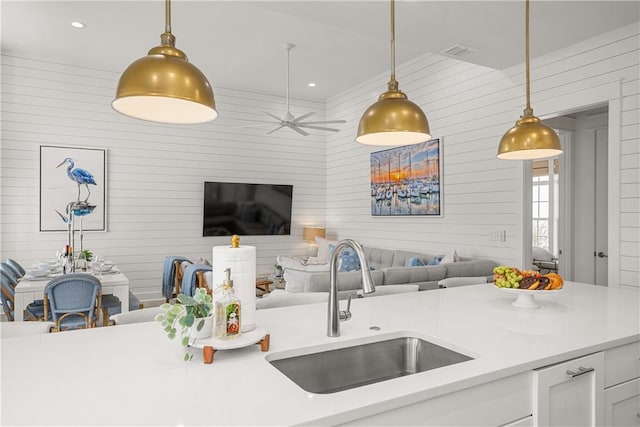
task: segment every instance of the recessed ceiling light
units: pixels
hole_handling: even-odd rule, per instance
[[[80,21],[73,21],[71,24],[72,27],[82,29],[86,27],[86,24]]]
[[[316,83],[312,82],[309,82],[308,85],[308,87],[316,87]]]

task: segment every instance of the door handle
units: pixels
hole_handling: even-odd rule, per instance
[[[580,366],[579,368],[578,366],[578,371],[574,371],[568,370],[567,369],[566,374],[574,378],[595,370],[594,369],[593,367],[587,368]]]
[[[600,258],[608,258],[608,255],[602,251],[600,251],[596,253],[594,251],[594,255]]]

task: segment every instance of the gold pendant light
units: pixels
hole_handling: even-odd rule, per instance
[[[115,99],[111,106],[117,111],[130,117],[157,122],[180,124],[192,124],[213,121],[217,116],[213,91],[207,79],[199,69],[189,62],[185,53],[175,47],[175,38],[171,31],[171,7],[170,0],[165,0],[165,31],[161,36],[161,45],[151,49],[146,56],[135,61],[126,69],[120,78]]]
[[[497,155],[498,159],[515,160],[526,160],[550,158],[563,154],[558,136],[555,131],[541,122],[539,118],[533,115],[533,111],[530,105],[530,75],[529,52],[529,0],[526,0],[526,105],[523,114],[514,127],[510,129],[505,133],[500,142]]]
[[[388,83],[388,90],[380,95],[378,101],[367,109],[360,120],[356,139],[358,143],[369,145],[405,145],[416,144],[427,141],[431,138],[428,121],[423,111],[414,103],[408,100],[406,94],[399,90],[395,75],[395,0],[391,0],[391,77]]]

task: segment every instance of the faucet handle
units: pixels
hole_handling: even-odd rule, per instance
[[[346,321],[350,320],[352,316],[350,310],[351,300],[352,298],[350,294],[349,296],[346,310],[340,310],[339,313],[339,320],[342,321]]]

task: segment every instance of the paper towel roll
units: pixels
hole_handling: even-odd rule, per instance
[[[217,246],[213,248],[212,261],[213,279],[214,289],[224,281],[225,277],[224,269],[231,268],[231,279],[233,282],[235,295],[240,299],[241,305],[241,332],[247,332],[256,328],[255,318],[256,296],[256,248],[252,246],[242,246],[235,248],[228,246]]]

